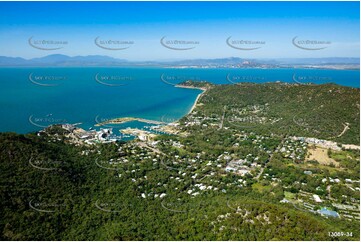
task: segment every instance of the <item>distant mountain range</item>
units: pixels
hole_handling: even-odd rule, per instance
[[[26,59],[18,57],[12,57],[0,56],[0,66],[128,66],[132,65],[141,66],[154,66],[177,67],[237,67],[241,68],[252,67],[268,68],[306,66],[310,67],[325,66],[323,67],[344,66],[352,68],[359,68],[360,62],[360,58],[343,58],[339,57],[321,58],[287,58],[265,59],[249,59],[236,57],[212,59],[197,59],[173,61],[128,61],[124,59],[119,59],[107,56],[96,55],[80,56],[71,57],[66,55],[54,54],[38,58]]]
[[[58,54],[50,55],[38,58],[26,59],[18,57],[12,57],[0,56],[0,66],[79,66],[95,66],[107,64],[112,65],[122,64],[128,62],[126,60],[118,59],[106,56],[95,55],[83,56],[76,56],[72,57],[65,55]]]

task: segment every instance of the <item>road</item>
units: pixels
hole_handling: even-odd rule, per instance
[[[222,129],[223,127],[225,114],[227,106],[224,106],[223,114],[221,120],[220,126],[219,129]]]
[[[138,145],[141,147],[149,149],[158,154],[166,155],[163,153],[163,152],[158,149],[157,149],[153,147],[151,147],[144,142],[138,142]]]

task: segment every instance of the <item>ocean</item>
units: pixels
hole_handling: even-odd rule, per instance
[[[187,114],[201,90],[177,88],[173,86],[185,80],[207,81],[217,84],[229,84],[241,82],[254,82],[258,83],[279,81],[293,83],[334,83],[346,86],[360,88],[360,70],[329,70],[307,69],[255,69],[187,68],[130,67],[56,67],[52,68],[36,67],[17,68],[0,68],[0,132],[9,132],[26,133],[40,130],[49,125],[59,123],[80,123],[79,126],[85,129],[93,128],[96,123],[119,117],[136,117],[166,122],[172,122]],[[108,126],[118,129],[127,127],[146,128],[150,125],[138,121],[125,124]]]

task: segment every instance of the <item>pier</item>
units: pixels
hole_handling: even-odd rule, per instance
[[[133,121],[137,121],[150,124],[161,125],[168,124],[165,122],[159,121],[146,119],[142,118],[128,117],[122,117],[124,118],[119,118],[113,119],[99,123],[98,123],[94,126],[101,126],[107,124],[121,124]]]

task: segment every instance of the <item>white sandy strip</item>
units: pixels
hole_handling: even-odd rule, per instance
[[[189,115],[194,109],[196,106],[200,98],[204,93],[207,89],[199,87],[194,87],[186,86],[176,85],[175,87],[181,88],[196,89],[202,90],[203,91],[199,94],[198,95],[192,107],[189,112],[185,116]]]
[[[202,92],[202,93],[199,94],[196,99],[192,107],[188,113],[186,114],[188,115],[193,111],[197,104],[200,98],[203,94],[205,91],[204,89]]]

